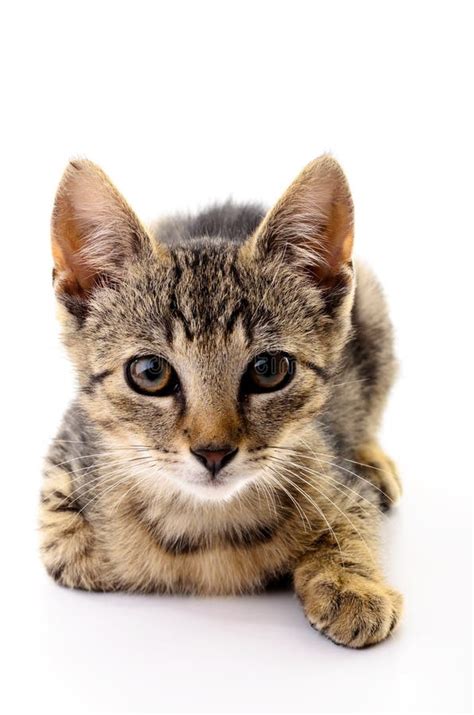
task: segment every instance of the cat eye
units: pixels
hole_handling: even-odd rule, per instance
[[[125,372],[128,384],[135,391],[141,394],[152,396],[165,396],[170,394],[177,389],[179,384],[177,376],[173,368],[164,358],[154,355],[139,357],[133,359],[126,365]]]
[[[269,392],[281,389],[289,383],[293,377],[296,365],[295,360],[285,353],[281,352],[271,352],[258,354],[249,364],[243,377],[242,386],[243,393],[254,393]]]

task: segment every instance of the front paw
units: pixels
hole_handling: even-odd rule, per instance
[[[86,523],[75,522],[71,519],[68,524],[49,524],[50,528],[41,530],[41,556],[45,567],[49,575],[60,585],[72,588],[95,591],[112,590],[105,577],[106,565],[103,558],[99,558],[94,547],[92,532]]]
[[[67,587],[88,590],[113,590],[106,576],[107,565],[104,558],[98,551],[93,529],[67,492],[64,482],[60,491],[57,478],[55,484],[43,491],[40,512],[40,548],[42,560],[49,575],[58,583]]]
[[[354,574],[323,574],[312,579],[303,603],[306,615],[311,625],[336,643],[354,648],[362,648],[382,641],[392,632],[400,619],[402,608],[402,596],[382,582]]]
[[[402,494],[402,485],[395,462],[381,449],[377,443],[371,443],[359,448],[356,453],[356,457],[358,470],[364,471],[369,481],[373,483],[378,491],[381,509],[386,512],[398,502]]]

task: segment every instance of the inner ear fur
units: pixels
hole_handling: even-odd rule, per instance
[[[285,262],[292,263],[306,272],[320,285],[330,286],[351,262],[353,242],[353,204],[347,180],[339,164],[330,155],[323,155],[307,165],[267,215],[251,240],[251,245],[261,259],[266,260],[272,256],[280,255]]]
[[[152,249],[152,244],[145,229],[127,203],[103,171],[90,160],[70,161],[64,173],[57,192],[52,217],[52,249],[54,264],[54,283],[58,293],[77,298],[86,298],[98,283],[117,280],[123,272],[125,264],[143,251]]]

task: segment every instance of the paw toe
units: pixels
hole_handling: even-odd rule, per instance
[[[399,620],[402,602],[401,596],[381,583],[357,577],[352,584],[330,583],[326,581],[314,584],[310,602],[305,604],[307,616],[312,626],[336,643],[355,648],[361,648],[382,641],[392,632]]]

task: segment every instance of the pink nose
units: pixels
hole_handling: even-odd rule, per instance
[[[211,474],[214,477],[221,468],[230,462],[237,453],[238,449],[228,445],[216,447],[209,445],[208,446],[195,449],[190,448],[190,450],[197,459],[204,464]]]

